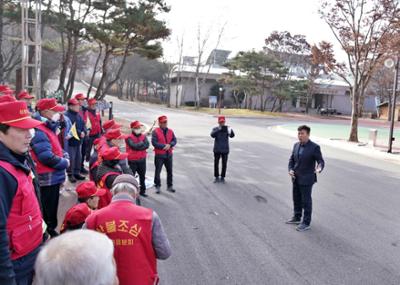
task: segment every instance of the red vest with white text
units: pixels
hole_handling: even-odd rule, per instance
[[[52,151],[52,153],[59,157],[63,158],[63,150],[60,143],[57,135],[51,130],[44,125],[39,125],[39,126],[35,128],[43,131],[48,138],[51,145]],[[36,169],[38,174],[50,173],[55,171],[55,169],[47,166],[40,162],[35,153],[32,149],[31,152],[32,157],[36,164]]]
[[[153,285],[158,283],[157,263],[154,249],[152,243],[152,220],[153,214],[152,210],[135,205],[132,201],[122,200],[112,202],[109,206],[93,213],[86,221],[87,228],[106,234],[114,242],[114,255],[117,266],[117,272],[120,285]]]
[[[145,150],[136,150],[132,149],[126,142],[126,151],[128,155],[128,160],[131,161],[135,161],[145,159],[147,156],[147,151]],[[139,135],[141,136],[136,136],[133,134],[131,134],[128,138],[132,139],[132,141],[136,144],[145,141],[145,137],[146,138],[144,134]]]
[[[0,161],[0,167],[4,169],[14,177],[17,182],[17,190],[13,199],[6,226],[8,235],[9,245],[12,260],[15,260],[28,254],[35,249],[41,244],[43,237],[42,215],[33,184],[31,175],[27,175],[24,171],[17,168],[5,161]],[[9,189],[1,189],[1,191],[6,191]]]
[[[157,139],[158,143],[163,144],[169,144],[172,142],[173,138],[173,131],[169,129],[168,128],[167,133],[165,137],[163,130],[160,128],[156,128],[154,131],[157,137]],[[173,153],[173,149],[172,147],[167,151],[160,149],[154,148],[154,151],[156,155],[172,154]]]

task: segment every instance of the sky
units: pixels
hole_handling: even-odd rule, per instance
[[[219,32],[225,23],[225,28],[219,48],[230,50],[234,56],[238,51],[259,50],[264,46],[264,39],[273,31],[288,31],[294,34],[304,34],[311,44],[326,40],[332,42],[337,46],[332,33],[327,25],[320,17],[318,10],[322,0],[196,0],[166,0],[167,4],[171,7],[171,11],[163,17],[172,32],[170,38],[163,43],[165,60],[175,62],[179,59],[177,38],[184,37],[184,56],[197,56],[197,30],[200,25],[201,34],[205,35],[209,31],[210,35],[205,54],[206,57],[216,44]]]

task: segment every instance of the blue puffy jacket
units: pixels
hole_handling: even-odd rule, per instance
[[[58,157],[52,152],[52,148],[49,140],[46,134],[37,128],[35,134],[31,142],[31,147],[37,158],[40,162],[49,167],[55,169],[55,172],[40,174],[38,175],[39,181],[39,186],[51,186],[59,184],[64,183],[66,178],[66,170],[68,166],[68,162],[67,159],[69,158],[68,153],[64,152],[64,157]],[[49,121],[44,122],[48,128],[55,132],[58,127],[58,123],[56,123]]]

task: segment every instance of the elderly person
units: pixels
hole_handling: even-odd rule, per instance
[[[48,242],[43,248],[39,254],[35,266],[35,285],[86,285],[90,284],[103,285],[118,285],[118,280],[116,276],[116,272],[115,263],[113,257],[114,250],[112,241],[105,236],[93,231],[83,230],[75,230],[64,234]]]
[[[133,176],[124,174],[119,176],[114,180],[112,190],[113,196],[111,204],[106,207],[95,212],[86,219],[86,227],[103,233],[109,237],[114,243],[115,251],[114,255],[117,265],[118,277],[121,285],[150,285],[157,284],[158,280],[157,267],[157,259],[167,259],[171,253],[170,245],[161,223],[160,219],[157,214],[153,210],[135,205],[135,200],[138,196],[139,188],[138,182]]]

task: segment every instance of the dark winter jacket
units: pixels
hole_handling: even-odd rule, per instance
[[[221,127],[220,126],[213,128],[213,129],[211,133],[211,137],[215,139],[214,142],[214,153],[222,153],[224,154],[229,153],[229,138],[234,138],[235,134],[231,128],[229,131],[227,126]]]
[[[76,130],[79,138],[82,132],[86,134],[86,132],[87,132],[85,123],[81,116],[80,116],[78,112],[75,112],[71,110],[68,110],[65,114],[70,120],[72,125],[76,124]],[[76,138],[72,137],[68,140],[69,147],[70,146],[78,146],[82,143],[83,139],[77,140]]]
[[[7,219],[9,215],[13,200],[17,190],[17,182],[14,177],[5,170],[0,167],[0,284],[4,285],[15,284],[14,275],[13,264],[10,257],[9,245],[7,229],[6,230]],[[37,177],[34,168],[33,162],[29,155],[24,156],[13,153],[0,142],[0,160],[5,161],[22,170],[28,175],[32,169],[35,177]],[[39,200],[39,187],[35,178],[34,185],[37,199]],[[37,254],[37,251],[32,251],[29,255]],[[29,267],[29,266],[33,267],[33,264],[23,264]],[[27,256],[22,257],[26,258]]]
[[[42,164],[56,170],[53,172],[40,174],[38,177],[40,186],[50,186],[60,184],[65,182],[66,177],[65,173],[68,166],[68,161],[69,157],[67,152],[63,151],[63,157],[56,156],[52,151],[52,147],[49,140],[47,136],[42,130],[36,129],[35,135],[31,142],[31,147],[37,158]],[[44,125],[55,133],[58,127],[58,123],[46,121]]]

